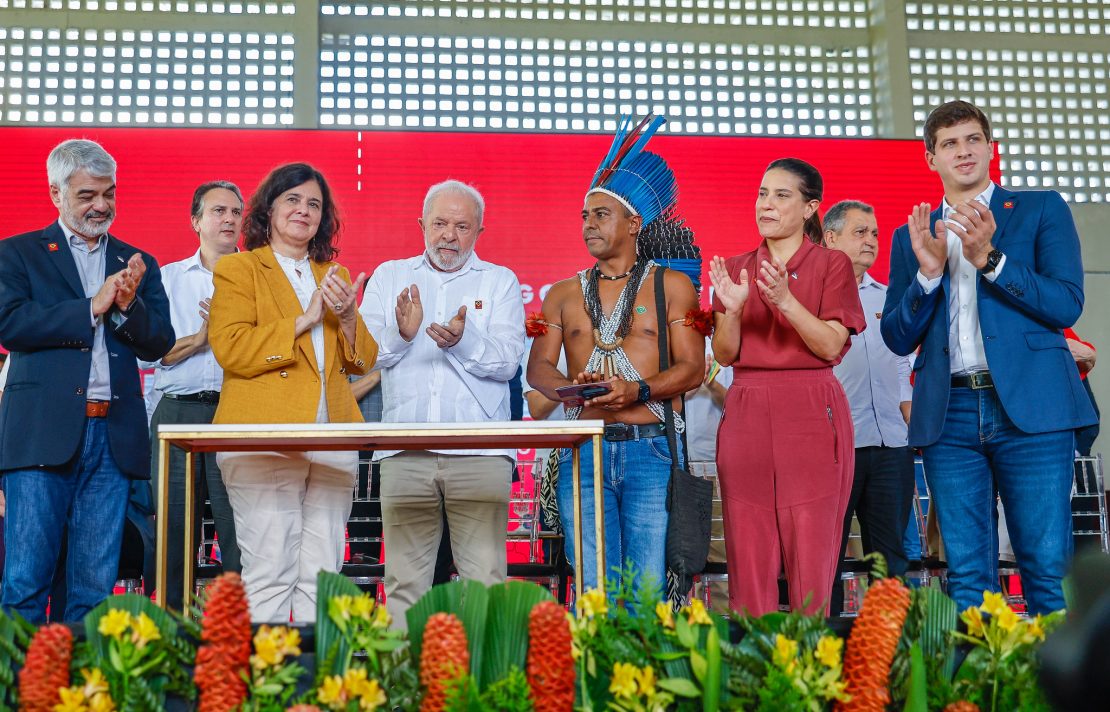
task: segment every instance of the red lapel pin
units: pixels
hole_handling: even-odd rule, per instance
[[[55,252],[59,250],[58,244],[56,242],[52,242],[48,244],[48,250],[52,252]]]
[[[1007,201],[1003,203],[1003,207],[1006,209],[1012,209],[1014,205],[1015,204],[1011,201]]]
[[[477,310],[481,310],[483,307],[483,301],[481,300],[475,300],[474,304],[474,308]]]

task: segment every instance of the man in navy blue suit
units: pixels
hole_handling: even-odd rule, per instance
[[[68,594],[65,612],[52,611],[52,618],[75,622],[111,593],[116,578],[130,479],[149,478],[150,448],[136,358],[151,361],[161,358],[175,342],[167,301],[155,259],[107,233],[115,216],[115,160],[93,141],[67,140],[54,148],[46,161],[50,194],[60,218],[46,228],[0,241],[0,342],[12,353],[8,382],[0,407],[0,470],[7,499],[4,535],[9,554],[5,561],[0,605],[36,623],[44,622],[47,600],[64,533],[68,531],[65,581]]]
[[[999,590],[996,493],[1003,501],[1030,613],[1045,613],[1065,607],[1061,584],[1071,553],[1070,500],[1075,429],[1093,423],[1096,417],[1082,387],[1062,331],[1077,320],[1083,309],[1083,277],[1079,239],[1068,206],[1056,191],[1011,192],[992,182],[988,172],[994,148],[988,117],[968,102],[952,101],[937,108],[925,120],[926,163],[940,176],[945,198],[937,210],[920,203],[893,236],[890,282],[881,323],[883,338],[894,353],[905,355],[917,350],[909,443],[923,448],[924,466],[946,549],[949,593],[961,608],[981,603],[984,590]]]

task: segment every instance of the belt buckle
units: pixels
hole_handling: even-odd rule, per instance
[[[628,439],[629,428],[628,424],[622,423],[612,423],[604,425],[604,438],[610,440],[623,440]]]
[[[992,387],[992,385],[989,372],[975,372],[968,375],[968,380],[969,388],[975,390],[986,389]]]

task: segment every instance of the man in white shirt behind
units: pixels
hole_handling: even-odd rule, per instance
[[[380,348],[376,368],[382,372],[383,422],[443,422],[466,423],[510,420],[508,381],[516,374],[524,349],[524,310],[519,281],[509,269],[480,260],[473,248],[483,228],[484,199],[473,187],[451,179],[429,188],[420,222],[426,249],[420,256],[382,263],[368,282],[360,312]],[[506,579],[506,536],[514,450],[451,450],[447,451],[376,451],[373,459],[381,461],[381,490],[387,607],[397,627],[405,628],[404,612],[430,588],[445,511],[458,575],[490,585]]]
[[[152,364],[156,371],[146,380],[153,380],[157,401],[150,422],[152,454],[151,473],[156,479],[159,465],[158,428],[164,424],[211,424],[218,404],[224,373],[212,352],[208,340],[208,312],[213,289],[213,270],[217,261],[225,255],[236,252],[243,220],[244,201],[238,186],[227,181],[213,181],[202,184],[195,190],[191,206],[191,224],[199,239],[199,250],[188,258],[166,265],[161,273],[170,305],[171,322],[178,337],[172,349],[159,361]],[[215,453],[203,453],[196,458],[194,475],[196,479],[194,530],[194,543],[199,540],[202,508],[205,498],[210,499],[224,570],[239,573],[241,567],[232,511]],[[183,545],[185,510],[184,491],[185,475],[184,452],[171,447],[169,482],[169,525],[167,591],[159,593],[173,609],[179,609],[190,601],[183,600]]]

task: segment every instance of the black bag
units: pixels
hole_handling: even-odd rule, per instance
[[[711,481],[691,474],[679,461],[674,414],[670,399],[664,403],[666,413],[665,424],[672,464],[666,504],[669,513],[666,546],[666,560],[668,568],[682,581],[681,585],[688,591],[693,576],[702,572],[707,564],[711,537],[713,486]],[[658,320],[660,372],[669,368],[669,350],[667,342],[667,319],[664,289],[663,266],[656,268],[655,290]],[[688,455],[685,460],[688,467]]]

